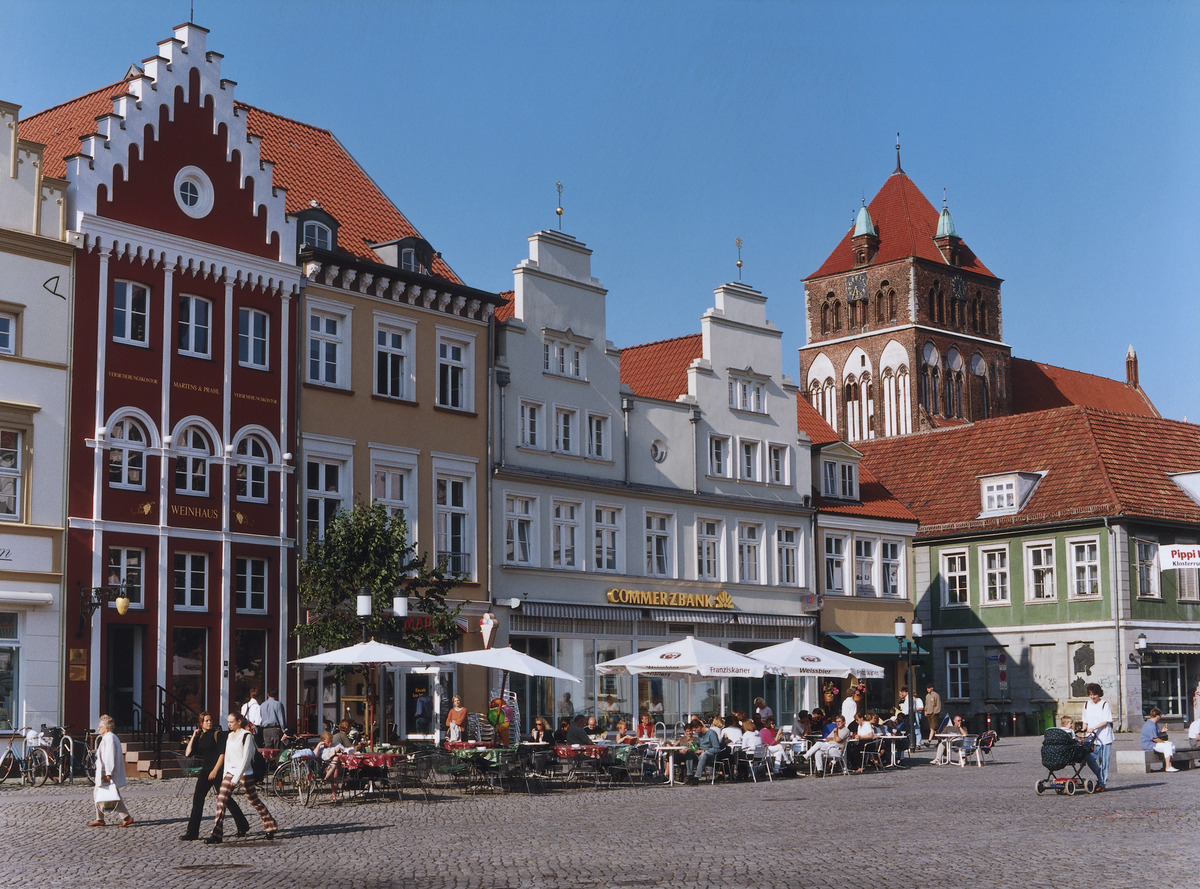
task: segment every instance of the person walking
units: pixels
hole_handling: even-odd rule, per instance
[[[935,735],[939,732],[942,708],[942,702],[940,695],[936,692],[934,683],[927,683],[924,704],[924,710],[928,723],[928,744],[932,747],[936,742]]]
[[[255,686],[250,688],[248,700],[241,709],[241,714],[247,721],[252,732],[257,733],[262,722],[261,711],[261,706],[258,700],[259,688]]]
[[[119,827],[128,827],[135,821],[126,808],[120,791],[127,783],[122,745],[114,731],[115,723],[110,715],[101,715],[96,726],[100,736],[96,749],[96,766],[94,795],[96,819],[88,823],[89,827],[106,827],[104,808],[110,804],[115,815],[120,819],[117,823]]]
[[[199,713],[199,725],[188,739],[185,756],[199,758],[201,762],[200,770],[196,777],[191,809],[185,834],[179,838],[183,841],[193,841],[199,839],[199,830],[203,815],[204,803],[211,789],[220,787],[227,739],[226,733],[214,728],[212,715],[206,711]],[[249,831],[249,824],[243,812],[231,797],[225,802],[237,828],[237,837],[245,836]]]
[[[279,748],[286,725],[286,718],[284,708],[277,698],[278,690],[270,689],[267,694],[267,699],[260,705],[259,710],[261,722],[261,731],[262,747],[274,749]]]
[[[1082,716],[1084,732],[1094,735],[1092,752],[1088,754],[1087,763],[1098,778],[1097,792],[1106,790],[1110,759],[1114,735],[1111,709],[1107,701],[1103,699],[1103,688],[1097,683],[1089,683],[1086,687],[1089,699],[1088,703],[1084,705]]]
[[[225,749],[222,780],[219,787],[213,832],[204,842],[208,844],[220,844],[223,840],[223,821],[230,794],[240,784],[250,802],[262,820],[267,839],[273,839],[277,829],[277,824],[257,793],[254,780],[249,777],[257,750],[252,732],[247,729],[245,718],[235,711],[227,715],[228,734]]]

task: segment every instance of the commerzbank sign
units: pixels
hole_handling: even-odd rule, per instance
[[[725,610],[734,610],[734,600],[726,590],[716,594],[624,589],[610,589],[605,596],[610,604],[675,608]]]

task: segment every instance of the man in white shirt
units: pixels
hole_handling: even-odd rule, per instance
[[[249,699],[243,706],[241,710],[241,714],[248,722],[253,727],[249,729],[255,734],[258,734],[262,724],[261,706],[257,698],[259,691],[258,687],[251,687]]]
[[[918,747],[922,744],[922,721],[924,706],[923,700],[915,695],[911,697],[915,716],[912,721],[915,729],[915,742]],[[900,689],[899,710],[908,718],[910,696],[907,687]]]

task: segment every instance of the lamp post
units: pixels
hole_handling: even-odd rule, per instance
[[[894,632],[897,639],[901,656],[907,660],[908,710],[908,738],[910,751],[916,748],[916,721],[918,717],[915,705],[915,680],[913,664],[913,656],[917,648],[917,642],[922,635],[923,629],[921,622],[914,618],[912,625],[911,640],[907,637],[906,620],[902,615],[895,619],[894,626]]]
[[[364,587],[359,589],[356,599],[356,613],[362,624],[362,644],[368,642],[368,623],[373,611],[373,597],[367,589]],[[367,698],[367,707],[368,745],[373,750],[374,725],[373,708],[375,693],[375,681],[376,667],[368,664],[365,669],[368,681]],[[408,613],[408,598],[398,586],[393,595],[393,612],[397,618],[405,618]]]

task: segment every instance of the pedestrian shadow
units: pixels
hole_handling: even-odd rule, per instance
[[[286,828],[280,828],[274,841],[268,841],[263,838],[263,845],[291,837],[309,837],[346,834],[360,834],[370,831],[378,831],[388,829],[395,825],[377,824],[368,824],[361,822],[353,822],[340,821],[327,824],[309,824]]]

